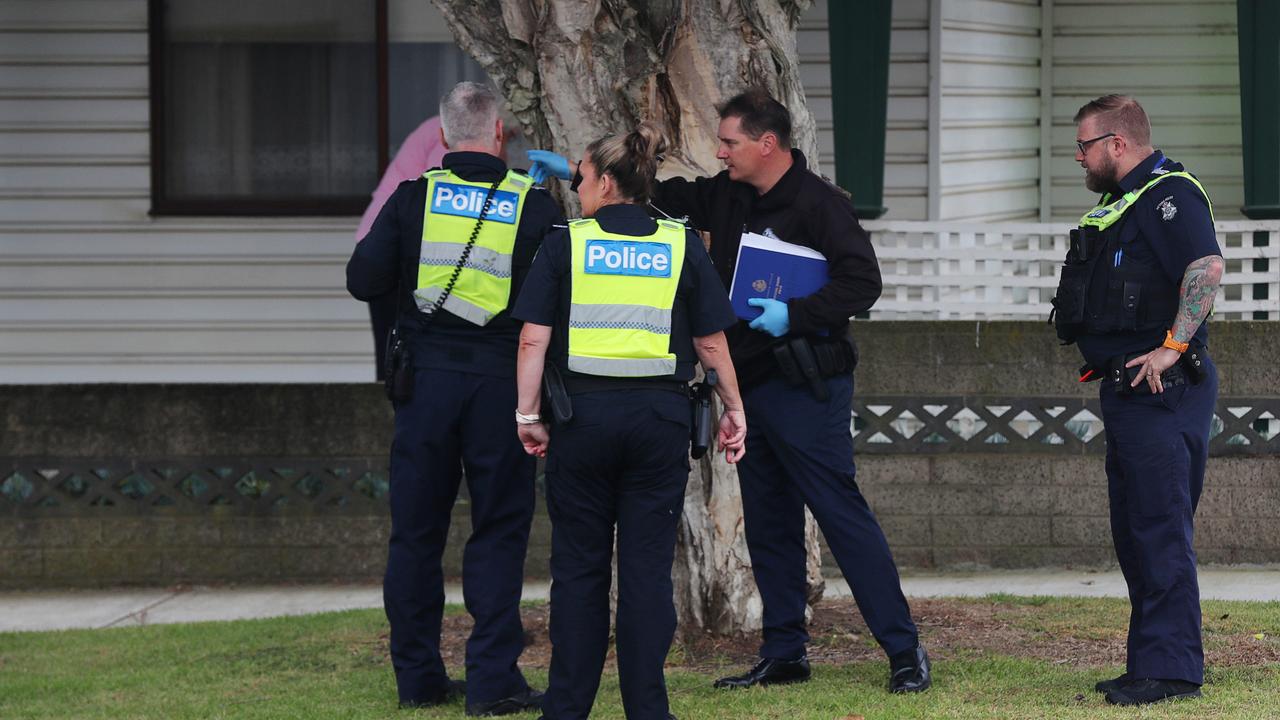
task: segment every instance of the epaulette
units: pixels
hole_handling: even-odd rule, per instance
[[[532,179],[517,170],[509,169],[505,180],[512,185],[522,190],[526,189],[532,185]]]

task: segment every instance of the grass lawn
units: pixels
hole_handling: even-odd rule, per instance
[[[935,663],[935,688],[920,696],[889,696],[883,689],[888,669],[848,601],[822,602],[811,629],[815,679],[806,685],[733,692],[712,690],[711,679],[749,664],[755,641],[697,637],[674,648],[667,669],[673,713],[685,720],[708,718],[1054,718],[1278,718],[1280,709],[1280,603],[1204,602],[1204,621],[1209,670],[1204,699],[1135,709],[1110,708],[1092,689],[1093,682],[1119,673],[1128,604],[1117,599],[991,597],[977,600],[915,600],[912,605]],[[396,710],[383,613],[373,610],[263,620],[82,631],[0,634],[0,718],[462,718],[463,704],[410,712]],[[523,663],[534,687],[546,686],[546,606],[530,605],[524,609],[531,642]],[[446,658],[452,672],[461,672],[462,645],[470,619],[453,606],[446,621]],[[593,717],[622,718],[616,676],[611,665],[606,671]]]

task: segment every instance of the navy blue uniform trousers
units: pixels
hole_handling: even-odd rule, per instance
[[[1205,379],[1198,385],[1183,385],[1167,388],[1163,394],[1118,396],[1115,384],[1105,383],[1099,388],[1107,450],[1106,461],[1112,534],[1118,560],[1128,587],[1131,609],[1127,649],[1127,674],[1137,678],[1171,679],[1203,684],[1203,657],[1196,557],[1193,545],[1193,519],[1203,485],[1211,420],[1217,395],[1217,370],[1209,363]]]
[[[618,558],[618,596],[616,626],[617,665],[624,710],[629,720],[666,720],[668,704],[663,668],[676,626],[671,575],[677,527],[689,471],[688,456],[690,409],[687,396],[663,390],[624,390],[573,395],[573,420],[552,430],[546,465],[547,505],[552,526],[550,639],[552,651],[549,685],[542,705],[546,720],[587,719],[597,692],[609,640],[609,607],[615,528]]]
[[[851,428],[852,376],[826,379],[830,397],[826,402],[817,401],[806,385],[791,387],[778,378],[743,391],[748,426],[747,453],[738,465],[744,509],[745,532],[755,578],[763,603],[763,641],[760,657],[794,660],[804,654],[809,637],[805,628],[806,589],[805,506],[812,512],[872,634],[889,656],[914,648],[919,640],[896,568],[882,530],[856,484]]]
[[[390,649],[401,703],[427,700],[447,687],[448,679],[439,649],[444,596],[442,556],[463,469],[469,488],[472,530],[463,555],[463,586],[465,606],[476,622],[466,645],[467,702],[486,702],[514,695],[528,687],[516,664],[523,649],[523,630],[519,613],[524,564],[534,505],[535,460],[524,452],[515,430],[516,388],[514,378],[418,368],[416,374],[413,400],[396,406],[390,473],[391,538],[384,587],[384,603],[391,630]]]

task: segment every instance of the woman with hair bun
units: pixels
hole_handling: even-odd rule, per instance
[[[611,567],[615,536],[618,556],[617,658],[623,706],[629,720],[670,718],[663,668],[676,625],[671,576],[677,527],[689,470],[688,451],[691,417],[688,389],[697,362],[718,374],[717,390],[726,408],[719,421],[718,440],[730,463],[744,454],[746,422],[723,330],[737,321],[700,239],[677,222],[652,219],[645,210],[666,143],[659,129],[647,123],[630,133],[598,139],[587,147],[579,166],[582,178],[577,187],[584,217],[545,237],[512,314],[524,323],[517,365],[519,435],[527,453],[546,457],[546,499],[552,526],[550,633],[553,651],[543,711],[546,720],[587,719],[595,698],[608,646]],[[559,371],[572,406],[572,416],[546,426],[539,390],[546,362]]]

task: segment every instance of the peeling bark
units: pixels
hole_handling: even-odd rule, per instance
[[[805,102],[795,44],[797,21],[811,0],[434,0],[461,47],[487,71],[504,95],[532,144],[578,159],[589,142],[651,120],[662,126],[673,144],[660,173],[661,177],[713,175],[722,168],[716,159],[718,118],[715,105],[750,86],[763,86],[792,111],[793,141],[817,172],[816,126]],[[755,632],[761,625],[761,608],[742,531],[742,508],[736,473],[721,457],[694,462],[686,495],[674,573],[677,605],[683,628],[728,633]],[[822,596],[816,524],[807,514],[809,596],[812,603]],[[576,197],[562,197],[570,212],[576,211]]]

